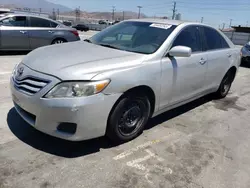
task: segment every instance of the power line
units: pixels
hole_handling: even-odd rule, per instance
[[[219,1],[215,2],[209,1],[211,2],[205,2],[197,1],[195,2],[192,0],[192,3],[198,5],[196,4],[201,5],[223,5],[221,6],[230,5],[237,5],[235,6],[249,5],[249,3],[240,3],[239,5],[239,3],[235,1],[229,2],[228,1],[220,2]],[[177,0],[178,4],[190,5],[190,2],[178,1]]]
[[[229,8],[213,7],[202,7],[194,5],[188,6],[190,5],[179,5],[178,3],[178,7],[190,9],[190,8],[194,9],[198,9],[201,10],[199,9],[206,10],[222,10],[233,11],[237,10],[241,11],[244,10],[242,11],[246,10],[249,11],[249,8],[245,7],[241,8],[234,7],[233,9],[233,7]]]
[[[170,2],[168,3],[154,4],[148,5],[144,5],[143,8],[151,8],[149,9],[156,7],[163,7],[168,5],[169,6],[173,4]]]

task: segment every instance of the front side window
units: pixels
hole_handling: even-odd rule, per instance
[[[187,28],[183,29],[179,35],[178,35],[174,41],[172,47],[179,46],[183,46],[190,47],[192,50],[192,52],[200,52],[202,51],[202,47],[200,34],[199,27],[197,26],[188,26]]]
[[[177,26],[165,24],[159,24],[147,22],[137,22],[129,21],[120,23],[106,29],[95,35],[90,39],[94,44],[112,47],[122,50],[128,51],[145,54],[150,54],[156,52],[163,43],[176,27]]]
[[[58,26],[59,25],[51,21],[45,19],[34,17],[30,17],[30,25],[31,27],[35,27],[50,28],[54,28]]]
[[[27,25],[27,18],[24,16],[15,16],[11,17],[1,20],[1,24],[4,26],[19,27],[26,27]]]
[[[206,50],[215,50],[220,49],[229,48],[229,46],[225,39],[220,35],[220,33],[214,29],[208,27],[204,27],[204,34],[206,42]]]

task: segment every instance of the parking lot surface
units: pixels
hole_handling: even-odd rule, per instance
[[[241,67],[228,97],[221,100],[213,100],[210,96],[204,97],[191,103],[170,111],[150,120],[144,133],[131,142],[116,146],[111,144],[106,138],[100,138],[88,141],[76,142],[70,142],[51,137],[36,130],[23,121],[14,109],[9,89],[9,79],[14,65],[22,60],[25,54],[15,53],[0,56],[0,84],[1,88],[0,97],[0,188],[30,188],[39,187],[43,188],[56,187],[81,187],[92,188],[129,187],[180,188],[184,187],[193,188],[250,188],[250,149],[249,145],[250,141],[250,69],[246,67]],[[82,37],[89,37],[90,33],[81,33]]]

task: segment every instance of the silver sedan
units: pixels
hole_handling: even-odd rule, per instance
[[[0,18],[0,51],[23,50],[32,50],[39,47],[54,44],[68,42],[76,41],[80,40],[78,32],[75,29],[64,26],[64,25],[49,19],[37,16],[30,15],[16,14],[9,14]]]
[[[91,38],[81,42],[64,44],[46,47],[35,50],[29,54],[16,66],[11,79],[11,90],[15,108],[22,117],[36,129],[53,136],[73,141],[89,139],[106,135],[114,141],[128,141],[139,135],[150,118],[213,92],[217,98],[224,98],[228,93],[240,64],[240,49],[235,47],[229,39],[221,32],[204,24],[165,20],[156,20],[142,19],[126,21],[110,27],[95,35]]]

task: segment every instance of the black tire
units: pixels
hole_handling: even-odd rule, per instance
[[[147,96],[141,95],[136,95],[131,93],[122,97],[117,103],[115,107],[113,108],[111,112],[108,120],[108,124],[106,134],[113,142],[120,143],[129,141],[133,139],[139,135],[144,129],[144,127],[148,121],[150,114],[150,108],[151,108],[149,100]]]
[[[232,70],[229,70],[223,78],[220,85],[218,90],[215,93],[215,97],[218,99],[225,98],[230,90],[232,83],[234,79],[234,74]]]
[[[61,44],[66,42],[66,40],[64,39],[55,39],[52,43],[52,45],[57,44]]]

